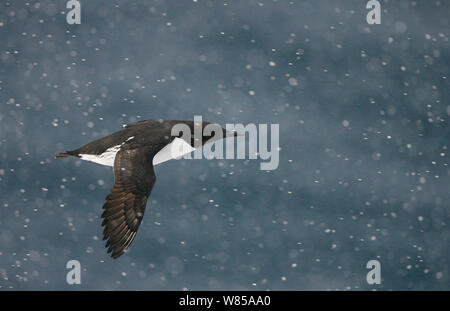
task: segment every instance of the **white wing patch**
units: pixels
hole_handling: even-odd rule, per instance
[[[134,136],[131,136],[124,142],[120,145],[117,145],[107,149],[106,151],[99,155],[89,154],[80,154],[81,159],[84,160],[93,162],[99,164],[113,167],[114,165],[115,156],[122,146],[123,145],[128,141],[134,138]]]

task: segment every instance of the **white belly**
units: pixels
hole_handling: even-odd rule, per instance
[[[179,158],[195,150],[190,144],[186,143],[183,139],[175,138],[171,143],[167,145],[156,154],[153,159],[153,165],[157,165],[164,162],[168,161],[172,159]],[[108,166],[114,166],[114,162],[116,154],[120,149],[122,145],[118,145],[108,149],[100,155],[84,154],[80,154],[81,159]]]
[[[195,150],[190,144],[186,143],[183,139],[175,138],[171,143],[167,145],[156,154],[153,159],[153,165],[157,165],[172,159],[179,158]]]
[[[120,149],[121,145],[117,145],[108,149],[103,153],[99,155],[85,154],[80,154],[81,159],[84,160],[89,161],[103,165],[109,166],[113,166],[114,164],[114,160],[117,153]]]

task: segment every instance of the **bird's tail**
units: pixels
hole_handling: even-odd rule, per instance
[[[77,154],[72,151],[67,151],[65,152],[60,152],[55,154],[55,158],[63,158],[72,156],[77,157],[78,157],[78,154]]]

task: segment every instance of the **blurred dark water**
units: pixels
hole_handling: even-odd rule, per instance
[[[236,289],[307,290],[316,289],[449,290],[450,229],[448,148],[450,104],[449,2],[443,1],[381,1],[382,15],[381,25],[367,25],[365,1],[112,1],[82,1],[81,25],[67,25],[65,1],[0,1],[0,289],[22,289],[223,290]],[[107,256],[101,237],[101,207],[113,181],[112,169],[76,159],[54,160],[53,153],[74,148],[120,129],[123,124],[145,119],[193,119],[194,114],[223,125],[227,123],[280,124],[280,163],[277,171],[259,171],[260,160],[174,160],[156,167],[157,180],[143,222],[129,252],[116,261]],[[79,259],[82,269],[82,285],[66,285],[66,261]],[[381,262],[382,284],[368,286],[366,263],[374,258]]]

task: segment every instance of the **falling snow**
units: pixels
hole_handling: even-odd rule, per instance
[[[382,25],[367,25],[365,1],[227,1],[227,5],[213,1],[82,1],[82,25],[67,25],[65,1],[11,1],[0,2],[0,289],[73,289],[65,281],[66,263],[75,258],[82,266],[82,289],[162,290],[295,289],[374,289],[366,283],[366,261],[376,258],[382,265],[382,282],[376,289],[450,290],[449,136],[450,96],[449,2],[383,1]],[[112,169],[77,159],[55,160],[54,153],[72,149],[121,129],[124,124],[147,119],[191,119],[200,113],[204,120],[220,123],[280,123],[280,165],[276,171],[260,171],[258,160],[185,160],[168,162],[156,168],[157,180],[147,206],[144,220],[129,251],[116,261],[110,258],[104,249],[100,216],[105,198],[113,182]]]

